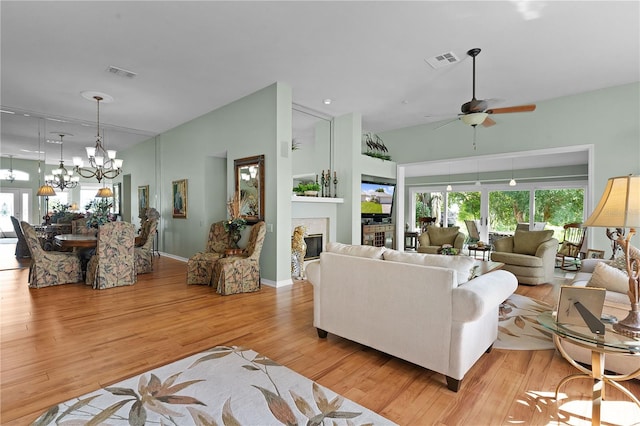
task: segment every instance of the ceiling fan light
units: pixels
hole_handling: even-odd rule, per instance
[[[489,115],[485,112],[477,112],[479,113],[474,113],[466,114],[461,116],[461,120],[466,124],[471,126],[475,126],[483,123],[484,121],[488,116]]]
[[[509,186],[516,186],[517,184],[516,180],[513,177],[509,182]]]

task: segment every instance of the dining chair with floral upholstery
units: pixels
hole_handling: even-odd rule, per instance
[[[197,253],[188,260],[187,265],[187,284],[191,284],[212,285],[213,281],[213,272],[216,261],[224,256],[225,250],[230,247],[230,241],[229,233],[225,230],[223,221],[211,224],[209,233],[206,251]]]
[[[260,288],[260,256],[266,233],[266,227],[263,221],[257,223],[252,227],[247,245],[242,254],[237,256],[236,255],[223,258],[217,261],[214,268],[214,279],[217,292],[223,295],[258,291]]]
[[[91,286],[95,289],[103,289],[120,286],[133,285],[137,280],[135,268],[135,255],[134,250],[135,228],[133,224],[125,222],[109,222],[99,226],[96,251],[89,261],[86,276],[86,284]]]
[[[20,222],[15,216],[10,216],[11,220],[18,240],[16,245],[15,254],[16,258],[30,258],[30,251],[25,238],[21,227]]]
[[[78,219],[72,220],[71,225],[71,234],[92,235],[96,236],[97,232],[97,228],[92,228],[87,226],[87,218],[80,218]]]
[[[21,225],[27,244],[31,253],[31,263],[28,282],[30,288],[38,288],[69,283],[76,283],[82,281],[82,272],[80,260],[74,253],[50,251],[45,251],[42,247],[36,233],[35,229],[29,224],[23,221]]]
[[[146,240],[143,245],[134,248],[136,271],[137,274],[151,273],[153,269],[153,236],[156,231],[157,223],[157,219],[152,219],[145,222],[145,227],[147,231],[146,236]]]

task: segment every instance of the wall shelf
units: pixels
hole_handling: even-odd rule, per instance
[[[344,198],[320,197],[314,197],[300,196],[292,195],[291,201],[301,203],[327,203],[340,204],[344,203]]]

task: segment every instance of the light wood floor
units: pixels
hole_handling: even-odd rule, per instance
[[[589,418],[590,384],[588,380],[572,381],[563,389],[574,401],[557,409],[553,396],[554,387],[562,377],[574,373],[574,369],[553,351],[493,351],[483,356],[467,375],[458,394],[448,391],[443,376],[330,334],[328,339],[319,339],[312,325],[313,295],[311,284],[303,281],[282,289],[263,287],[260,292],[221,297],[207,286],[186,286],[186,264],[162,256],[156,259],[154,273],[140,276],[136,286],[97,291],[78,283],[34,290],[27,287],[28,269],[0,270],[1,324],[1,425],[27,425],[50,406],[211,347],[224,344],[246,346],[402,425],[588,424]],[[608,387],[604,421],[607,425],[607,402],[619,412],[633,413],[636,407]],[[551,296],[551,286],[521,287],[518,292],[543,300]],[[640,381],[625,384],[633,393],[640,394]],[[574,405],[583,408],[585,414],[572,414]]]

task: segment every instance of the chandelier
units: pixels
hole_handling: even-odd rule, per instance
[[[9,173],[6,177],[5,179],[9,182],[12,183],[15,181],[15,175],[13,174],[12,161],[13,155],[9,155],[10,162]]]
[[[63,141],[64,133],[60,133],[60,163],[57,169],[52,170],[52,174],[45,176],[45,183],[55,188],[62,190],[69,188],[69,189],[77,187],[80,179],[78,176],[73,176],[74,170],[68,170],[64,167],[63,154]]]
[[[123,159],[116,159],[116,150],[105,150],[100,133],[99,108],[100,103],[104,98],[98,95],[92,96],[97,102],[97,131],[95,147],[86,147],[87,155],[90,163],[90,167],[84,167],[83,160],[79,157],[74,157],[73,160],[75,167],[75,171],[81,176],[87,178],[95,177],[99,183],[103,178],[108,179],[113,179],[121,173],[121,168],[123,163]]]

